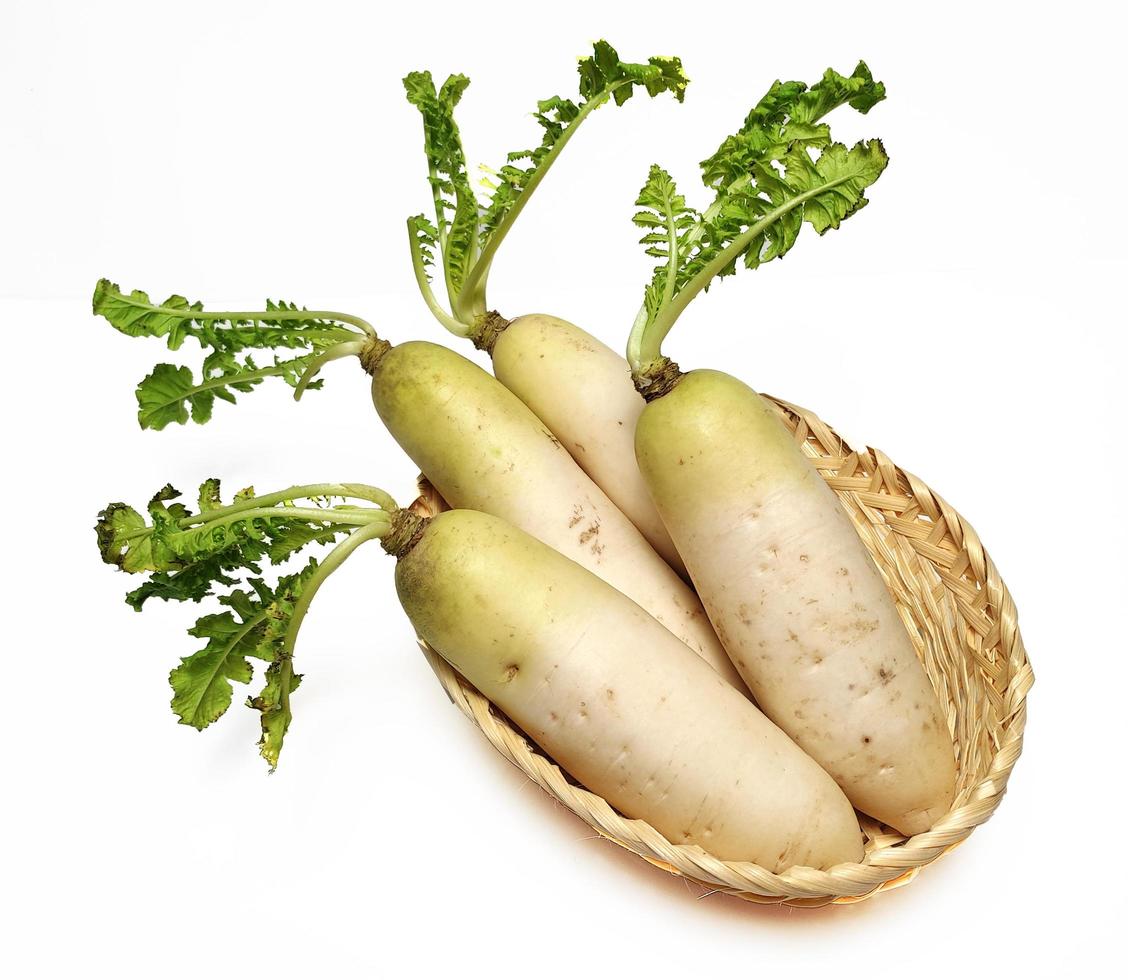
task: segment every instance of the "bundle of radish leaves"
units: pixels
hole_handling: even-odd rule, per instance
[[[401,560],[396,574],[401,601],[419,633],[565,768],[628,815],[645,818],[676,842],[697,843],[718,857],[753,861],[778,870],[797,863],[820,867],[861,857],[859,828],[846,801],[909,834],[925,829],[951,802],[955,765],[946,723],[880,576],[832,494],[760,396],[725,374],[680,371],[660,353],[662,341],[689,300],[718,276],[786,254],[806,220],[822,234],[856,211],[886,164],[881,144],[835,145],[822,117],[841,104],[865,112],[885,95],[862,63],[850,77],[830,71],[815,86],[777,82],[703,168],[715,201],[701,213],[687,206],[664,171],[654,167],[638,201],[648,252],[661,259],[623,361],[567,323],[549,318],[504,319],[486,310],[484,285],[497,244],[567,140],[593,107],[637,86],[681,93],[684,82],[673,58],[626,66],[604,45],[580,66],[582,103],[540,103],[546,141],[525,170],[507,164],[490,205],[469,198],[453,109],[466,83],[452,78],[436,92],[427,75],[408,76],[408,93],[423,112],[437,223],[409,222],[417,277],[431,308],[448,327],[491,351],[502,384],[461,356],[432,343],[391,346],[358,316],[268,303],[265,310],[213,313],[176,295],[161,305],[102,281],[95,292],[95,310],[128,335],[162,337],[174,351],[191,337],[207,352],[198,380],[187,367],[159,364],[137,389],[141,425],[209,421],[215,398],[231,401],[273,375],[304,391],[326,360],[355,354],[372,378],[373,402],[391,432],[455,510],[427,524],[398,509],[383,491],[352,485],[315,485],[221,505],[214,480],[204,484],[195,516],[167,488],[153,497],[147,518],[122,504],[110,505],[99,519],[99,543],[105,560],[151,577],[128,597],[137,609],[150,597],[200,600],[220,587],[248,583],[218,600],[232,611],[202,618],[191,632],[209,643],[173,672],[174,707],[183,722],[203,728],[229,706],[232,680],[250,681],[249,655],[268,660],[266,688],[248,703],[263,714],[262,753],[274,765],[290,720],[294,640],[319,583],[360,543],[376,536]],[[701,597],[685,584],[592,476],[618,488],[633,485],[664,526]],[[343,536],[323,562],[267,585],[261,565]],[[514,584],[481,619],[466,604],[482,598],[473,583],[500,577]],[[438,307],[425,272],[440,256],[451,312]],[[597,385],[579,414],[571,370]],[[600,467],[583,458],[590,444],[615,466]],[[274,363],[260,368],[250,352],[274,351]],[[744,680],[775,726],[744,697]],[[511,340],[515,369],[501,367]],[[616,709],[592,711],[605,695]]]

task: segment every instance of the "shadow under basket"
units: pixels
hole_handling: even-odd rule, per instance
[[[845,508],[893,594],[902,619],[945,712],[958,760],[957,792],[952,809],[927,832],[908,838],[862,814],[857,814],[866,839],[864,861],[839,865],[825,871],[797,866],[777,875],[754,863],[722,861],[695,845],[673,844],[645,821],[627,818],[599,796],[579,786],[437,653],[421,643],[426,657],[453,703],[478,727],[501,754],[597,832],[665,871],[752,902],[806,907],[857,902],[911,882],[921,870],[963,841],[997,809],[1022,748],[1027,696],[1034,678],[1020,635],[1013,600],[973,528],[938,495],[876,450],[854,451],[816,415],[781,400],[765,395]],[[427,516],[447,508],[441,498],[426,483],[412,509]]]

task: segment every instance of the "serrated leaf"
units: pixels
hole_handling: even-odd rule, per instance
[[[313,543],[331,543],[343,532],[340,528],[329,527],[307,523],[296,523],[289,525],[276,525],[271,532],[267,553],[271,563],[278,564]]]
[[[438,90],[428,70],[409,73],[403,80],[407,100],[418,109],[422,117],[424,133],[424,146],[436,208],[435,221],[430,237],[432,244],[441,243],[445,279],[453,295],[460,290],[476,252],[479,207],[468,177],[465,157],[454,111],[470,81],[463,75],[450,75]]]
[[[108,279],[100,279],[96,285],[93,300],[93,312],[104,318],[116,329],[128,336],[166,338],[169,349],[177,350],[189,336],[195,338],[202,348],[236,353],[251,349],[270,349],[323,348],[353,334],[349,329],[334,321],[306,315],[306,311],[291,302],[266,300],[262,311],[233,314],[206,311],[200,302],[191,302],[179,295],[173,295],[162,303],[154,303],[144,291],[135,290],[127,294]]]
[[[220,552],[195,560],[184,561],[176,570],[154,570],[147,581],[126,595],[126,603],[139,612],[146,601],[153,598],[168,601],[200,601],[213,593],[217,585],[233,585],[239,580],[227,573],[245,569],[257,572],[260,566],[249,558],[250,548],[236,544]]]
[[[247,705],[260,713],[261,737],[259,743],[260,755],[275,769],[292,716],[289,700],[303,678],[293,672],[292,651],[287,648],[285,640],[298,601],[317,572],[318,566],[316,559],[312,559],[300,572],[281,578],[267,609],[266,627],[264,640],[273,655],[266,673],[266,683],[258,696],[247,700]]]
[[[751,269],[785,254],[795,242],[803,222],[809,223],[820,235],[835,227],[866,204],[865,191],[882,173],[889,161],[879,140],[862,141],[849,149],[837,142],[828,146],[814,159],[806,148],[795,148],[783,157],[784,173],[778,180],[757,182],[764,189],[773,209],[778,209],[801,197],[806,196],[802,204],[767,226],[743,251],[744,264]],[[749,222],[742,215],[739,219],[742,226]]]
[[[167,337],[170,350],[179,348],[185,338],[195,334],[195,314],[202,312],[202,304],[189,302],[184,296],[174,295],[161,304],[154,304],[143,290],[135,290],[125,295],[116,284],[102,278],[96,285],[93,300],[93,312],[103,317],[116,329],[129,336]]]
[[[142,428],[162,429],[170,423],[186,424],[190,415],[196,422],[205,422],[210,418],[214,395],[208,390],[197,390],[190,368],[162,363],[155,366],[153,371],[140,382],[136,390],[136,397],[138,405],[138,420]]]
[[[257,696],[246,700],[247,705],[260,713],[261,736],[258,745],[261,756],[269,763],[272,772],[276,769],[285,737],[292,721],[292,712],[288,699],[301,683],[302,675],[293,673],[291,660],[286,659],[274,662],[267,668],[265,685]]]
[[[261,641],[267,614],[265,608],[248,620],[239,621],[229,612],[202,616],[188,634],[209,640],[205,647],[181,661],[180,665],[171,672],[169,680],[174,692],[171,706],[181,723],[201,730],[219,718],[229,708],[233,695],[232,681],[247,684],[252,680],[252,668],[246,657]]]
[[[199,425],[211,420],[215,399],[235,404],[237,393],[248,393],[269,377],[277,377],[295,388],[315,355],[311,353],[286,360],[277,360],[269,367],[260,369],[249,356],[240,361],[226,351],[214,352],[205,359],[203,377],[195,380],[189,368],[163,363],[156,365],[151,373],[140,382],[135,393],[138,406],[138,420],[142,429],[161,430],[171,423],[186,424],[189,418]],[[321,387],[319,380],[306,386],[315,389]]]
[[[209,478],[200,485],[198,492],[198,508],[201,513],[211,510],[219,509],[222,505],[221,496],[221,484],[219,478]]]
[[[128,571],[151,573],[126,599],[138,611],[149,598],[197,602],[222,587],[236,586],[217,598],[224,611],[202,615],[188,633],[207,642],[179,664],[170,674],[173,710],[182,723],[202,730],[222,715],[231,704],[234,684],[252,681],[252,658],[268,663],[263,691],[246,702],[261,714],[260,751],[274,769],[291,720],[290,697],[302,679],[292,670],[293,645],[303,614],[326,575],[373,532],[386,530],[387,510],[394,506],[384,491],[358,484],[325,484],[297,487],[257,498],[250,486],[236,493],[232,504],[223,503],[219,479],[203,480],[196,496],[199,512],[194,515],[174,487],[167,483],[151,497],[144,513],[123,503],[111,504],[100,513],[95,530],[102,559]],[[261,575],[261,561],[282,562],[315,543],[330,543],[360,525],[368,528],[364,535],[343,543],[344,552],[331,553],[325,567],[311,557],[300,571],[279,577],[274,587]]]
[[[690,237],[699,217],[695,211],[686,205],[684,196],[679,193],[671,176],[659,166],[653,165],[635,204],[643,210],[634,215],[634,223],[648,231],[639,241],[647,246],[646,254],[664,261],[656,267],[651,283],[646,288],[644,302],[649,315],[655,315],[663,303],[673,292],[685,276],[685,270],[679,270],[679,257],[692,248]]]
[[[426,275],[427,281],[431,281],[431,275],[430,270],[435,266],[436,254],[440,247],[438,239],[438,229],[422,215],[417,215],[409,218],[408,222],[413,241],[413,248],[418,254]]]
[[[136,510],[121,502],[110,504],[99,513],[95,528],[100,553],[104,562],[117,565],[127,572],[139,572],[152,568],[148,550],[149,531],[145,520]]]
[[[148,599],[199,601],[212,594],[217,586],[231,586],[238,581],[234,574],[241,571],[259,575],[263,558],[276,565],[312,544],[329,543],[347,531],[348,527],[333,523],[334,511],[326,507],[324,520],[306,520],[285,516],[251,518],[211,527],[197,524],[182,526],[191,513],[179,500],[180,493],[167,484],[148,502],[148,519],[124,503],[113,503],[99,513],[96,528],[99,550],[104,560],[130,573],[151,572],[148,579],[126,595],[127,604],[139,611]],[[219,480],[211,479],[203,482],[199,491],[201,514],[220,509]],[[253,498],[253,487],[236,493],[235,502]]]
[[[821,148],[831,142],[829,127],[818,122],[834,109],[847,104],[863,114],[886,97],[884,84],[874,81],[866,63],[860,61],[851,76],[844,76],[828,68],[819,82],[809,88],[800,81],[776,82],[747,115],[740,130],[725,139],[715,153],[701,163],[704,183],[720,191],[747,173],[755,163],[780,159],[795,144]]]
[[[234,404],[236,393],[248,393],[268,377],[277,377],[295,388],[313,360],[338,343],[355,340],[361,335],[340,321],[313,316],[293,303],[267,301],[262,312],[206,312],[200,304],[176,295],[157,305],[140,289],[127,294],[105,278],[95,288],[93,310],[126,335],[165,338],[170,349],[179,349],[186,338],[192,336],[206,353],[198,378],[188,367],[161,363],[137,386],[138,418],[142,428],[161,429],[172,423],[185,424],[190,419],[200,425],[211,419],[216,398]],[[250,351],[299,351],[294,357],[273,356],[273,363],[259,367]],[[321,388],[321,381],[312,381],[306,388]]]

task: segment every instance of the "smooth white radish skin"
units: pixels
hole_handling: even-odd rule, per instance
[[[396,581],[400,601],[419,634],[577,780],[628,816],[647,820],[674,843],[697,844],[720,859],[755,862],[777,872],[797,864],[822,868],[862,858],[862,839],[853,809],[835,783],[749,702],[633,602],[577,564],[496,517],[456,509],[434,517],[415,547],[397,564]]]
[[[595,573],[635,601],[741,691],[745,687],[714,632],[697,596],[648,544],[641,534],[579,467],[544,424],[512,392],[472,362],[447,348],[424,342],[410,342],[391,348],[374,369],[372,391],[374,404],[391,434],[451,506],[483,511],[510,522]],[[646,650],[635,649],[634,654],[644,659]]]
[[[650,403],[640,419],[635,443],[641,469],[721,639],[763,710],[834,777],[856,807],[908,835],[925,831],[951,807],[956,777],[953,743],[941,708],[881,576],[836,498],[767,403],[743,383],[718,371],[694,371],[683,376],[672,391]]]
[[[655,507],[637,464],[634,451],[634,431],[645,404],[633,384],[629,365],[623,357],[574,324],[549,315],[535,314],[517,317],[499,334],[492,351],[494,375],[529,407],[560,440],[581,467],[641,532],[667,563],[684,576],[684,566]]]

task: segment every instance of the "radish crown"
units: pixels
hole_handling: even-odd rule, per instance
[[[555,96],[538,102],[534,117],[543,130],[540,146],[509,153],[501,169],[488,171],[487,196],[481,200],[472,187],[454,111],[470,81],[463,75],[452,75],[437,89],[429,72],[413,72],[403,79],[408,100],[422,113],[424,145],[433,200],[434,222],[419,214],[407,220],[414,273],[423,296],[432,313],[451,333],[474,339],[488,311],[486,296],[487,277],[497,250],[525,204],[571,137],[590,113],[610,99],[622,106],[640,85],[652,96],[669,91],[681,103],[687,83],[678,57],[651,57],[646,64],[625,63],[605,40],[594,44],[593,54],[579,62],[579,102]],[[431,272],[438,266],[450,309],[444,309],[431,288]]]
[[[829,127],[819,120],[844,103],[864,114],[885,96],[884,84],[874,81],[866,64],[860,61],[852,75],[846,77],[830,69],[810,88],[798,81],[776,82],[747,116],[740,130],[726,138],[712,156],[701,162],[703,182],[716,193],[712,205],[700,212],[687,204],[668,172],[654,165],[639,195],[634,223],[646,231],[640,240],[649,255],[659,260],[630,337],[627,354],[640,391],[661,374],[666,359],[661,356],[662,342],[687,305],[716,278],[735,273],[738,262],[751,269],[788,253],[806,221],[821,235],[866,205],[865,191],[883,172],[888,160],[879,140],[862,141],[850,148],[832,141]]]
[[[228,505],[221,501],[219,480],[210,479],[201,484],[195,513],[179,500],[181,494],[168,484],[152,497],[144,514],[124,503],[112,503],[99,513],[95,529],[102,560],[132,574],[148,574],[148,578],[125,599],[138,612],[150,598],[197,602],[214,595],[226,611],[204,614],[187,632],[206,643],[171,672],[172,708],[182,723],[202,730],[225,713],[233,698],[232,682],[249,683],[254,678],[250,658],[265,661],[264,687],[245,703],[260,713],[261,736],[258,748],[273,770],[291,720],[290,698],[302,679],[293,669],[293,654],[298,633],[312,599],[327,577],[363,542],[380,537],[397,556],[406,547],[423,519],[398,509],[390,496],[377,488],[359,484],[318,484],[292,487],[273,494],[255,496],[252,488],[240,491]],[[337,542],[320,563],[314,556],[295,572],[277,576],[271,585],[263,574],[263,564],[281,565],[314,546]]]
[[[133,337],[163,338],[170,350],[178,350],[189,337],[205,352],[198,377],[187,367],[161,362],[137,385],[138,419],[142,428],[162,429],[171,422],[184,424],[190,419],[201,424],[210,420],[216,398],[234,404],[237,394],[250,392],[268,377],[277,377],[295,388],[296,399],[308,388],[319,388],[322,381],[313,379],[323,363],[352,354],[363,359],[377,357],[388,348],[367,321],[346,313],[307,310],[288,303],[266,301],[264,310],[211,312],[177,294],[157,305],[140,289],[126,294],[117,285],[104,278],[97,283],[92,308],[119,331]],[[272,363],[260,367],[253,358],[256,351],[270,352]]]

